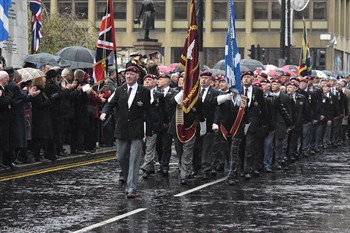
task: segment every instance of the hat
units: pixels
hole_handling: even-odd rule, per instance
[[[170,75],[167,73],[163,73],[158,77],[161,78],[167,78],[171,79]]]
[[[258,75],[266,79],[268,78],[267,74],[263,72],[259,73]]]
[[[154,79],[152,80],[158,79],[158,76],[153,74],[148,74],[144,76],[143,80],[147,79],[148,78]]]
[[[200,76],[212,76],[212,73],[210,71],[204,70],[206,71],[202,71],[199,75]]]
[[[293,76],[289,79],[292,80],[300,81],[300,80],[297,76]]]
[[[137,51],[130,53],[129,57],[130,56],[131,57],[140,56],[141,54]]]
[[[241,75],[241,77],[242,79],[245,75],[249,75],[254,76],[254,75],[253,71],[244,71]]]
[[[155,51],[148,54],[150,55],[148,56],[153,57],[158,55],[158,51]]]
[[[279,72],[284,73],[284,70],[282,68],[278,68],[277,67],[276,72]]]
[[[125,72],[125,68],[120,68],[122,69],[118,69],[118,74],[120,74]]]
[[[225,81],[226,83],[226,79],[223,77],[219,77],[218,80],[220,82]]]
[[[253,82],[252,85],[258,87],[262,87],[262,86],[261,82],[257,81],[258,82]]]
[[[130,72],[139,73],[139,68],[135,66],[128,66],[125,70],[125,72]]]
[[[301,79],[300,78],[300,82],[305,82],[306,83],[310,80],[309,77],[305,77]]]
[[[277,83],[282,84],[282,80],[281,80],[278,78],[273,78],[271,81],[271,83]]]
[[[142,55],[141,55],[140,59],[141,58],[147,59],[147,55],[146,54]]]
[[[290,78],[291,74],[289,72],[285,72],[284,71],[283,76],[289,76]]]
[[[265,80],[261,80],[260,83],[270,83],[268,79],[263,79]]]
[[[293,83],[294,82],[290,82],[285,85],[287,88],[287,86],[291,86],[298,87],[297,84]]]
[[[116,71],[115,67],[109,67],[108,70],[108,74],[111,75],[115,72],[116,72]]]

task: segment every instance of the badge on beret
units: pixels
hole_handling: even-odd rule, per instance
[[[138,101],[137,104],[137,105],[141,107],[142,105],[143,107],[143,102],[142,101]]]

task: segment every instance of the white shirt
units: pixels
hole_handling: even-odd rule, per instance
[[[163,91],[164,98],[166,96],[170,88],[170,86],[165,87],[167,88],[162,89]]]
[[[205,99],[208,92],[209,86],[205,88],[204,89],[204,93],[202,95],[202,101],[203,103]],[[203,89],[203,87],[201,90],[201,94]]]
[[[252,100],[252,93],[253,87],[251,86],[249,86],[246,94],[245,92],[244,95],[245,93],[248,99],[248,103],[247,105],[249,108]],[[244,89],[244,93],[246,89],[246,88],[245,86]]]
[[[135,97],[137,91],[138,85],[137,81],[132,87],[131,85],[132,89],[132,90],[128,99],[128,107],[130,108]],[[128,93],[130,87],[128,84],[127,87],[127,91]]]

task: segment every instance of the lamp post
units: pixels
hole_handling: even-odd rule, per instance
[[[198,35],[199,45],[198,43],[199,49],[199,67],[200,71],[203,70],[204,61],[203,46],[203,21],[204,17],[203,15],[204,9],[203,4],[203,0],[198,0],[198,11],[197,15],[198,19],[197,21],[198,29]]]
[[[281,0],[281,20],[280,41],[280,53],[279,66],[281,67],[287,63],[289,64],[290,62],[290,56],[291,36],[291,1],[289,0]]]

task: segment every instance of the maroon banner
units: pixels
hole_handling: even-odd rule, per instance
[[[183,93],[184,91],[183,100],[183,109],[184,113],[188,113],[195,104],[198,99],[199,93],[199,69],[198,56],[199,52],[198,29],[196,19],[196,15],[195,4],[194,0],[191,0],[190,5],[190,23],[181,57],[180,66],[185,70]]]

